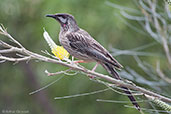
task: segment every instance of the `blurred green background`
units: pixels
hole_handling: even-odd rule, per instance
[[[114,103],[97,102],[96,99],[106,99],[128,101],[127,97],[111,91],[100,93],[93,95],[78,97],[67,99],[55,100],[54,97],[72,95],[82,93],[90,92],[106,88],[105,86],[92,81],[82,74],[78,74],[73,76],[60,75],[48,78],[44,72],[46,69],[50,72],[55,72],[66,69],[64,66],[32,60],[27,64],[23,62],[15,64],[11,62],[0,63],[0,114],[4,110],[18,110],[29,111],[29,114],[138,114],[137,110],[130,108],[125,108],[124,104]],[[109,50],[109,46],[120,49],[129,49],[137,47],[153,42],[153,40],[147,37],[151,36],[144,36],[129,28],[120,18],[119,10],[113,8],[106,4],[106,0],[0,0],[0,23],[7,27],[9,33],[28,49],[39,54],[43,54],[40,50],[50,50],[46,42],[43,37],[43,26],[58,45],[59,43],[58,38],[58,34],[60,30],[59,24],[55,20],[45,17],[46,14],[65,13],[71,13],[75,18],[79,26],[87,31],[99,42],[106,48]],[[124,66],[128,66],[138,71],[143,74],[137,67],[137,64],[132,56],[117,56],[116,59]],[[110,1],[121,5],[133,8],[135,7],[134,1],[130,0],[118,0],[120,1],[112,0]],[[62,79],[45,89],[30,96],[29,93],[42,87],[59,78],[60,76],[64,76]],[[144,57],[143,59],[152,64],[155,64],[155,59],[151,57]],[[162,51],[161,46],[155,46],[152,48],[148,49],[148,51],[158,50],[158,52]],[[102,67],[98,67],[97,72],[108,74]],[[95,63],[89,64],[82,64],[87,68],[91,69]],[[1,40],[11,43],[7,38],[0,36]],[[140,105],[148,107],[148,105],[142,104]],[[135,23],[129,22],[133,25]]]

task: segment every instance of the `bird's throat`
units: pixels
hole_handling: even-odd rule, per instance
[[[63,31],[68,31],[69,30],[69,26],[66,24],[61,24],[61,29],[62,27]]]

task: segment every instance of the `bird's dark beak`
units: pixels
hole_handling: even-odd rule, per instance
[[[51,17],[55,19],[56,19],[57,15],[49,14],[47,14],[46,17]]]

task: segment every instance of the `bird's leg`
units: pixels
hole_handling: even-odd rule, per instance
[[[74,56],[72,56],[72,61],[71,59],[72,63],[74,60]]]
[[[98,61],[91,71],[93,71],[94,72],[98,66],[99,62],[98,64]],[[95,78],[95,76],[89,75],[88,75],[91,79]]]
[[[72,56],[70,63],[70,64],[74,65],[75,64],[74,60],[74,56]]]
[[[92,71],[95,71],[98,66],[99,63],[95,63],[97,64],[93,67]]]
[[[71,64],[74,65],[74,64],[79,66],[83,68],[85,68],[77,63],[90,63],[88,61],[80,60],[74,61],[74,57],[72,57]]]
[[[74,63],[88,63],[88,61],[80,60],[76,60],[78,61],[74,61]]]

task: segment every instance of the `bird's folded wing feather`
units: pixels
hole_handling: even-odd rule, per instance
[[[66,36],[68,39],[70,43],[69,43],[72,49],[73,49],[81,53],[82,54],[87,54],[85,55],[90,57],[88,58],[91,58],[97,61],[105,63],[108,63],[115,66],[117,68],[121,68],[122,66],[112,57],[108,51],[104,48],[95,40],[89,35],[85,32],[85,35],[84,32],[74,32],[76,33],[67,34]]]

